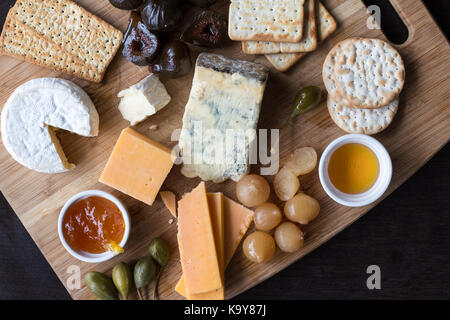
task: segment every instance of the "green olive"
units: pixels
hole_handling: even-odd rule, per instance
[[[320,102],[322,98],[322,91],[319,87],[315,86],[310,86],[302,89],[298,92],[295,98],[293,105],[294,110],[297,110],[298,113],[304,113],[310,110],[316,106]]]
[[[323,97],[323,92],[320,87],[314,86],[309,86],[300,90],[297,94],[292,104],[292,111],[290,116],[284,125],[283,130],[290,122],[290,121],[300,114],[306,113],[312,109],[320,103]]]
[[[149,250],[151,255],[157,262],[160,266],[160,270],[159,270],[153,294],[155,300],[159,299],[158,298],[158,290],[159,282],[161,275],[163,267],[167,264],[170,254],[170,248],[168,242],[163,239],[159,238],[154,238],[151,242],[149,246]]]
[[[125,262],[120,262],[113,268],[112,273],[112,279],[114,284],[122,297],[126,300],[128,299],[128,295],[131,287],[133,279],[131,270],[128,264],[124,263]]]
[[[118,300],[118,294],[113,282],[110,278],[103,274],[99,272],[88,272],[85,276],[85,284],[89,291],[98,298],[102,300]]]
[[[159,238],[154,238],[151,242],[149,246],[149,250],[151,255],[156,262],[162,267],[166,265],[170,255],[170,248],[168,242],[163,239]]]
[[[137,289],[140,289],[148,285],[150,282],[154,277],[156,273],[156,265],[152,258],[150,257],[144,257],[139,260],[136,264],[134,268],[134,281]]]

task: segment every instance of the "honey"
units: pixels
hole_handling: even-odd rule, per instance
[[[377,179],[379,174],[379,162],[374,152],[367,146],[357,143],[349,143],[338,148],[331,156],[328,167],[328,174],[331,181],[336,188],[342,192],[348,194],[357,194],[362,193],[368,190],[373,186]]]
[[[72,249],[79,250],[95,254],[102,253],[117,247],[122,240],[125,232],[125,221],[119,208],[111,201],[102,197],[96,196],[91,196],[79,200],[70,206],[65,215],[63,221],[63,231],[64,237]]]

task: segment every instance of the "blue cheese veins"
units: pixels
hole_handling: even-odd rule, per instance
[[[256,130],[264,91],[268,74],[266,67],[255,63],[232,60],[215,54],[201,54],[197,61],[191,92],[185,111],[179,145],[183,161],[182,174],[188,177],[199,177],[205,181],[222,182],[230,178],[236,181],[249,172],[249,154],[250,146],[256,136]]]

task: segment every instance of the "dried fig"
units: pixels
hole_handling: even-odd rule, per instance
[[[160,47],[160,42],[156,35],[151,32],[142,21],[139,13],[133,11],[131,14],[130,20],[127,31],[124,38],[122,54],[130,61],[140,66],[147,65],[154,59],[157,54]]]
[[[183,32],[181,39],[184,41],[195,45],[214,48],[221,46],[227,39],[227,21],[220,13],[210,10],[204,10],[194,17],[192,24]]]
[[[211,5],[217,1],[218,0],[187,0],[192,4],[201,7],[207,7]]]
[[[181,21],[183,16],[182,7],[178,0],[147,0],[141,10],[141,15],[144,22],[150,30],[155,31],[159,31],[163,32],[172,31],[178,26]]]
[[[183,42],[179,41],[173,41],[165,45],[161,51],[155,63],[151,64],[149,68],[150,72],[163,75],[169,78],[176,78],[181,77],[189,73],[192,67],[191,59],[188,47]]]
[[[114,7],[125,10],[133,10],[138,8],[144,1],[145,0],[109,0],[109,1]]]

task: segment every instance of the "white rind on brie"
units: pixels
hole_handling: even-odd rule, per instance
[[[171,98],[166,89],[163,83],[161,83],[157,75],[151,74],[140,82],[123,91],[119,92],[118,97],[122,99],[118,107],[124,119],[130,121],[130,125],[135,125],[150,116],[154,114],[166,106],[170,102]]]
[[[55,128],[69,131],[82,136],[97,136],[99,129],[99,116],[91,99],[81,88],[69,81],[56,78],[38,78],[24,83],[15,90],[6,103],[1,113],[1,133],[3,143],[7,150],[16,161],[28,168],[39,172],[48,173],[64,172],[71,169],[75,166],[69,163],[54,132]]]

